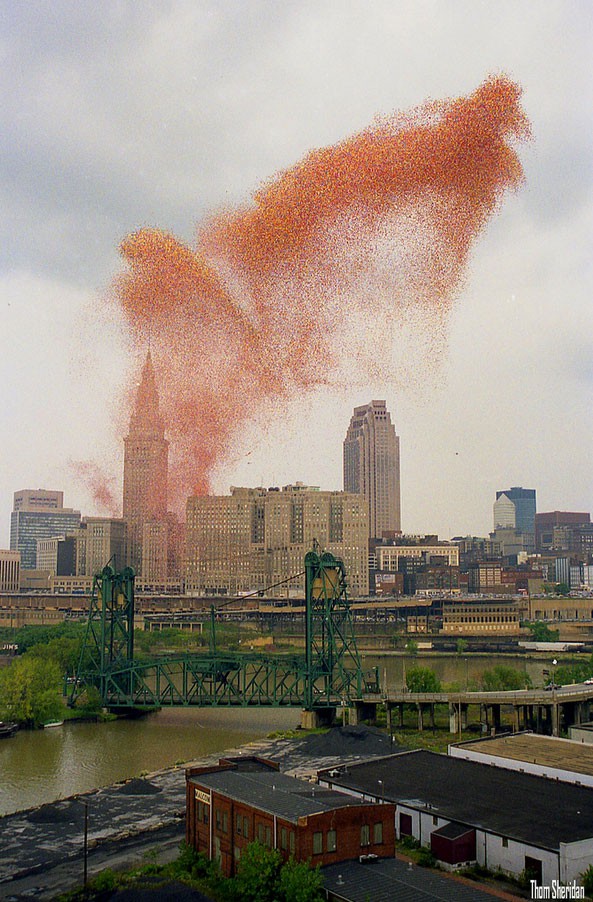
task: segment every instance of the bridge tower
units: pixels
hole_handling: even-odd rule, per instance
[[[134,647],[134,570],[129,567],[117,573],[107,565],[94,579],[87,626],[76,676],[69,702],[72,707],[86,685],[96,685],[105,704],[113,688],[128,696],[132,690],[131,682]],[[113,686],[114,677],[110,673],[118,670],[117,686]]]
[[[346,574],[343,562],[328,552],[320,554],[311,550],[305,557],[306,653],[306,674],[304,708],[310,711],[316,708],[334,706],[363,696],[363,678],[360,659],[356,643],[347,590]]]

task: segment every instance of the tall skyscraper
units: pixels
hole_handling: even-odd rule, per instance
[[[140,576],[142,568],[142,548],[144,524],[149,521],[165,521],[167,512],[168,442],[165,438],[164,423],[159,413],[159,401],[150,351],[148,351],[136,397],[134,410],[130,419],[129,432],[124,441],[123,514],[127,526],[128,548],[128,562]]]
[[[355,408],[343,446],[344,492],[363,494],[369,503],[369,539],[380,539],[384,533],[401,531],[400,470],[400,455],[399,440],[384,400],[373,400],[370,404]]]
[[[63,507],[63,492],[40,489],[35,490],[25,489],[15,493],[13,509],[11,516],[10,549],[14,551],[19,551],[21,555],[21,569],[36,569],[37,541],[63,535],[79,527],[81,520],[80,511]]]
[[[534,535],[535,531],[536,499],[536,489],[525,489],[521,487],[513,487],[507,490],[497,491],[493,510],[494,530],[498,527],[509,527]]]

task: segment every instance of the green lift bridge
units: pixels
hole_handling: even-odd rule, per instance
[[[86,686],[96,686],[105,707],[119,709],[161,706],[292,706],[322,713],[362,700],[364,692],[379,692],[377,671],[370,680],[365,679],[355,639],[343,562],[329,553],[310,551],[305,557],[305,656],[296,656],[223,652],[216,649],[214,615],[212,619],[210,652],[205,654],[188,654],[136,661],[134,657],[134,571],[129,567],[118,573],[108,566],[95,577],[86,633],[76,677],[71,690],[69,702],[72,707]]]

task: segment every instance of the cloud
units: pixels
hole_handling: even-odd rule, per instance
[[[102,321],[100,297],[118,266],[117,247],[124,235],[142,226],[161,226],[191,241],[198,223],[217,209],[247,201],[255,188],[315,147],[325,146],[359,130],[375,115],[474,90],[490,72],[505,72],[524,86],[523,104],[534,128],[534,146],[521,152],[527,181],[481,238],[451,330],[449,359],[427,401],[385,384],[370,384],[356,397],[310,398],[308,428],[322,459],[295,452],[293,477],[323,484],[340,485],[339,449],[352,405],[387,396],[402,440],[405,527],[485,531],[490,525],[492,493],[503,485],[538,480],[539,499],[553,507],[593,508],[591,435],[586,430],[591,393],[591,186],[593,75],[589,61],[593,37],[591,4],[533,0],[441,3],[434,0],[259,2],[159,2],[95,4],[89,0],[4,3],[0,12],[3,103],[0,108],[1,164],[0,303],[5,386],[2,418],[4,479],[0,501],[8,511],[12,491],[42,479],[68,488],[63,461],[97,447],[119,467],[121,415],[111,399],[123,397],[135,365],[121,323]],[[277,468],[283,433],[279,418],[250,459],[266,481]],[[99,380],[70,369],[81,347]],[[77,452],[71,454],[53,426],[64,418]],[[461,437],[469,471],[448,463]],[[566,437],[551,453],[553,425]],[[117,424],[106,452],[105,423]],[[230,468],[220,478],[239,481]],[[323,430],[315,424],[330,410]],[[44,402],[34,403],[41,384]]]

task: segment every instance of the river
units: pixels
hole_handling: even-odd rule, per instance
[[[135,720],[122,719],[104,724],[82,723],[66,723],[62,726],[39,731],[21,731],[13,738],[0,741],[0,815],[93,789],[108,784],[223,751],[262,737],[272,732],[297,727],[300,719],[300,709],[207,709],[173,708]],[[501,664],[524,670],[537,686],[542,684],[542,668],[550,666],[551,662],[520,658],[477,656],[387,656],[378,658],[369,654],[362,657],[365,670],[378,665],[381,682],[389,689],[401,690],[404,666],[430,666],[442,682],[473,683],[485,669]]]

